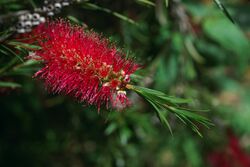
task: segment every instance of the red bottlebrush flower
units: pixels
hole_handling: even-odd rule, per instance
[[[250,165],[250,155],[249,155],[243,151],[244,150],[240,147],[239,140],[230,130],[228,133],[229,143],[225,150],[212,152],[213,153],[209,154],[208,159],[209,162],[212,167],[249,167]]]
[[[65,21],[61,20],[59,21],[53,21],[38,26],[32,33],[33,35],[37,35],[38,42],[42,49],[35,52],[35,56],[30,56],[30,58],[35,59],[42,60],[44,67],[37,72],[34,76],[42,79],[45,81],[45,85],[53,92],[67,94],[72,96],[82,102],[86,102],[92,105],[96,105],[99,109],[102,104],[109,108],[110,104],[114,107],[127,106],[129,102],[126,94],[125,87],[130,81],[130,75],[138,69],[138,65],[134,63],[131,59],[126,59],[125,54],[120,51],[106,39],[102,38],[97,33],[90,31],[86,31],[82,28],[78,26],[73,26]]]

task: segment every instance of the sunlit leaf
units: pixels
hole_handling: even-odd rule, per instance
[[[137,2],[145,5],[152,6],[154,7],[155,5],[155,3],[149,0],[136,0]]]
[[[121,14],[117,12],[115,12],[107,8],[101,7],[95,4],[89,3],[83,3],[83,7],[86,7],[93,10],[97,10],[105,12],[114,16],[120,19],[130,23],[133,24],[137,24],[135,21],[129,18],[128,17]]]
[[[19,47],[26,49],[33,50],[37,50],[41,49],[41,47],[36,45],[30,44],[25,43],[16,41],[10,41],[6,44],[11,45],[12,45],[16,47],[17,48],[21,48]]]
[[[214,0],[214,1],[216,4],[220,9],[221,11],[222,9],[222,11],[226,16],[232,23],[235,23],[234,19],[232,18],[228,11],[220,1],[221,0]]]
[[[0,81],[0,87],[6,87],[13,88],[17,88],[21,87],[21,85],[17,83],[11,82],[6,82]]]

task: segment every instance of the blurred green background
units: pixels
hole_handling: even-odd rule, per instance
[[[42,82],[32,78],[33,73],[40,67],[29,62],[25,58],[27,51],[16,53],[1,44],[0,61],[0,166],[37,167],[48,166],[59,167],[64,166],[79,167],[86,166],[91,167],[95,166],[108,167],[114,166],[121,167],[199,167],[207,166],[216,167],[250,167],[250,68],[249,64],[250,52],[250,4],[248,0],[234,0],[222,1],[236,23],[234,24],[229,20],[212,0],[125,0],[95,0],[76,2],[65,8],[52,18],[65,18],[99,32],[125,50],[132,54],[143,67],[138,73],[139,79],[137,84],[159,90],[171,95],[194,99],[191,107],[209,109],[206,115],[216,125],[210,129],[201,127],[201,132],[204,137],[200,137],[173,116],[168,117],[173,129],[173,137],[166,128],[161,125],[152,108],[142,99],[132,93],[128,96],[135,105],[123,112],[109,111],[102,111],[98,114],[97,109],[81,104],[70,98],[55,94],[47,93]],[[21,10],[31,10],[35,7],[43,4],[43,0],[0,0],[0,15],[4,15]],[[8,30],[15,21],[15,16],[7,22],[2,22],[0,31]]]

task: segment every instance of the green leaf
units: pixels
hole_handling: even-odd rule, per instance
[[[208,128],[213,125],[210,121],[210,120],[198,114],[194,113],[194,112],[198,110],[194,110],[190,109],[180,106],[182,104],[186,104],[191,101],[189,99],[175,98],[177,97],[167,96],[166,94],[159,91],[146,88],[132,85],[126,85],[127,89],[133,90],[149,102],[154,108],[158,117],[164,126],[168,127],[168,128],[172,134],[171,126],[170,128],[170,126],[166,118],[165,112],[166,113],[171,113],[178,117],[183,123],[188,124],[191,126],[192,130],[198,134],[200,136],[202,136],[197,125],[194,122],[200,123],[201,124]]]
[[[219,46],[211,42],[208,42],[200,39],[198,40],[197,40],[195,44],[200,53],[202,54],[207,61],[207,62],[211,62],[215,65],[219,64],[217,63],[222,63],[222,64],[226,61],[227,55],[225,50]]]
[[[120,132],[120,141],[122,145],[126,145],[129,139],[132,135],[132,133],[130,129],[126,127],[124,127]]]
[[[169,0],[165,0],[165,4],[168,9],[169,6]]]
[[[155,7],[153,6],[155,6],[155,3],[148,0],[136,0],[136,2],[146,5]]]
[[[29,44],[21,42],[15,41],[11,41],[6,44],[14,46],[17,48],[23,48],[31,50],[37,50],[41,49],[41,47],[36,45]]]
[[[113,133],[117,128],[117,124],[116,123],[112,123],[106,128],[105,133],[107,135],[109,135]]]
[[[216,4],[220,9],[221,11],[222,9],[222,11],[226,16],[232,23],[235,23],[233,19],[227,10],[224,6],[220,1],[221,0],[214,0],[214,1]]]
[[[233,50],[236,53],[240,55],[243,55],[248,56],[245,54],[249,53],[249,43],[247,38],[243,33],[240,28],[232,24],[225,19],[220,17],[210,17],[206,19],[205,19],[203,23],[203,28],[205,32],[205,34],[209,36],[211,38],[219,43],[224,47],[227,49]]]
[[[173,96],[169,96],[162,92],[155,90],[143,87],[133,85],[133,89],[138,92],[140,92],[148,96],[154,96],[154,98],[156,98],[161,99],[165,101],[169,101],[170,103],[181,104],[186,104],[192,102],[192,100],[191,99],[187,99],[179,98]]]
[[[206,61],[204,59],[199,53],[194,45],[193,41],[191,37],[186,37],[184,41],[185,46],[188,52],[193,59],[197,62],[201,64],[202,64]]]
[[[31,4],[34,9],[37,8],[37,7],[34,1],[32,0],[28,0],[30,4]]]
[[[2,42],[7,39],[12,35],[13,35],[14,32],[11,30],[5,30],[7,31],[0,32],[0,42]]]
[[[83,22],[81,21],[77,18],[71,15],[68,15],[67,18],[74,23],[81,25],[83,25]]]
[[[250,49],[249,51],[250,46],[249,42],[247,38],[241,30],[240,28],[232,24],[227,20],[225,18],[217,17],[210,17],[206,19],[205,19],[203,23],[203,28],[206,35],[218,43],[223,47],[229,51],[231,51],[235,54],[234,63],[236,62],[240,67],[245,68],[248,64],[249,57],[250,53]]]
[[[13,55],[17,58],[22,62],[24,62],[22,58],[16,53],[14,52],[16,51],[14,51],[8,47],[4,45],[0,45],[1,50],[5,50],[8,56],[9,54],[12,55]]]
[[[190,166],[194,167],[198,167],[202,166],[202,156],[198,150],[199,145],[195,142],[195,140],[189,138],[191,137],[187,137],[182,143],[183,148],[187,158],[188,162],[190,162]]]
[[[121,14],[117,12],[115,12],[107,8],[101,7],[95,4],[91,3],[84,3],[84,6],[82,7],[86,7],[93,10],[97,10],[105,12],[114,16],[120,19],[130,23],[133,24],[137,24],[135,21],[129,18],[128,17]]]
[[[19,58],[15,57],[12,59],[1,68],[0,69],[0,75],[1,75],[11,68],[14,64],[17,64],[15,63],[19,60],[17,59]]]
[[[152,103],[154,102],[146,98],[147,101],[155,108],[157,115],[157,116],[163,125],[165,125],[170,131],[171,135],[173,134],[172,131],[171,127],[169,123],[166,118],[167,117],[163,115],[165,109],[160,106],[158,106],[154,103]]]
[[[0,81],[0,87],[6,87],[13,88],[17,88],[21,87],[21,85],[17,83],[11,82],[6,82]]]

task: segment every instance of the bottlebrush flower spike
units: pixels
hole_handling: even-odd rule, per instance
[[[72,26],[66,21],[60,20],[58,21],[53,21],[40,25],[33,30],[32,34],[37,36],[39,45],[42,49],[35,52],[35,56],[30,56],[30,58],[43,61],[44,67],[37,72],[34,76],[43,79],[47,88],[56,93],[61,93],[70,95],[82,102],[87,102],[88,104],[95,105],[100,109],[100,105],[105,105],[107,108],[112,107],[118,108],[127,106],[129,103],[125,90],[126,86],[130,81],[130,75],[136,71],[139,66],[130,59],[125,58],[125,54],[120,51],[106,39],[101,37],[97,33],[90,31],[86,31],[82,28],[78,26]]]
[[[101,105],[105,105],[107,109],[111,107],[120,109],[125,107],[130,103],[126,95],[126,89],[130,90],[135,92],[146,100],[153,106],[160,121],[172,132],[170,124],[167,119],[167,113],[171,113],[178,117],[183,123],[190,125],[193,130],[201,136],[199,128],[194,122],[197,122],[207,127],[213,125],[208,119],[195,113],[197,111],[203,111],[201,110],[193,110],[185,107],[190,101],[186,99],[177,98],[170,96],[158,91],[130,84],[130,76],[140,67],[130,59],[126,58],[125,54],[120,51],[105,38],[101,38],[98,34],[91,31],[84,31],[80,26],[72,26],[67,22],[62,20],[49,22],[41,25],[34,29],[31,36],[37,40],[39,45],[42,49],[35,51],[34,55],[30,55],[29,58],[43,61],[44,67],[35,74],[34,77],[38,77],[44,80],[47,87],[53,92],[67,94],[72,96],[82,102],[97,106],[99,111]]]

